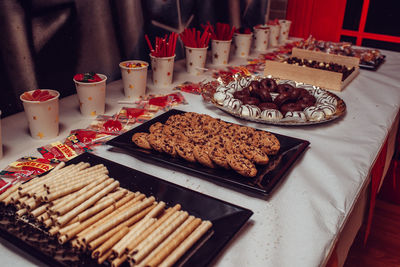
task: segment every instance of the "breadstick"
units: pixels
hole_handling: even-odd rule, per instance
[[[62,225],[63,225],[82,212],[92,205],[101,198],[119,186],[119,182],[114,180],[114,182],[113,182],[102,189],[95,194],[88,198],[83,202],[72,210],[67,213],[63,216],[57,219],[57,224]],[[82,195],[82,199],[86,199],[83,197]],[[103,184],[106,185],[106,183]]]
[[[78,236],[79,238],[83,236],[97,228],[99,226],[112,219],[116,217],[127,210],[131,207],[140,203],[141,200],[145,198],[145,194],[140,194],[135,197],[129,201],[122,205],[117,208],[109,214],[101,219],[94,223],[88,228],[79,233]],[[81,239],[79,241],[83,242]]]
[[[51,173],[51,172],[41,177],[37,177],[23,184],[18,187],[19,193],[22,196],[32,188],[38,185],[41,186],[42,186],[44,182],[48,179],[50,179],[54,176],[56,175],[60,175],[69,171],[72,169],[77,165],[73,164],[72,164],[54,173]]]
[[[203,221],[200,225],[200,226],[195,229],[174,251],[158,266],[161,267],[167,267],[171,266],[197,241],[200,239],[203,234],[204,234],[211,228],[212,224],[210,221]]]
[[[18,199],[19,196],[18,191],[15,191],[13,192],[6,197],[2,202],[6,205],[8,205],[12,203],[14,203],[14,199]]]
[[[98,258],[103,255],[102,254],[110,249],[117,243],[129,232],[129,228],[125,226],[124,226],[114,235],[104,243],[97,249],[92,253],[92,258]]]
[[[160,214],[162,210],[163,211],[166,205],[165,202],[161,201],[157,204],[157,205],[151,212],[147,214],[145,218],[153,218],[157,216],[158,216],[159,212]]]
[[[86,229],[100,219],[111,213],[116,209],[123,205],[129,201],[134,198],[135,194],[127,194],[126,196],[117,202],[112,206],[110,206],[104,210],[83,222],[81,222],[79,226],[73,229],[72,229],[64,235],[59,238],[58,240],[60,244],[63,244],[74,237],[79,233]]]
[[[189,216],[183,224],[170,235],[155,249],[145,258],[139,266],[152,266],[150,267],[157,266],[165,258],[190,234],[201,224],[201,219],[197,218],[195,220],[194,216]]]
[[[17,212],[16,210],[16,215],[19,216],[21,216],[27,213],[27,209],[25,208],[21,209],[20,208]]]
[[[188,216],[189,216],[187,212],[182,212],[176,219],[169,224],[165,225],[165,224],[150,235],[148,240],[146,243],[144,242],[138,245],[137,250],[139,251],[131,258],[133,258],[135,262],[139,262],[143,259],[155,248],[176,229],[185,221]]]
[[[113,260],[111,264],[112,267],[117,267],[121,265],[128,257],[128,255],[127,254],[123,254],[122,256]]]
[[[92,207],[77,215],[78,221],[83,221],[87,219],[89,217],[112,205],[116,202],[114,199],[110,198],[108,198]]]
[[[93,172],[87,173],[77,173],[76,175],[65,177],[65,181],[52,184],[45,188],[48,193],[51,193],[56,192],[59,190],[64,190],[64,189],[75,185],[84,182],[88,183],[92,180],[104,175],[108,175],[105,170],[94,170]]]
[[[81,189],[95,179],[90,179],[87,181],[83,181],[85,182],[78,183],[61,188],[58,189],[60,190],[52,190],[53,193],[50,193],[44,196],[44,201],[49,202],[53,200],[57,199],[61,197],[72,193]],[[96,178],[97,179],[104,181],[108,176],[105,174],[102,175]]]
[[[102,244],[121,229],[124,227],[129,227],[145,217],[145,215],[149,213],[156,205],[157,204],[152,204],[154,205],[150,206],[134,216],[126,221],[120,224],[116,227],[89,243],[87,246],[89,250],[93,250],[95,249]],[[96,256],[96,255],[92,253],[92,257],[98,258],[97,257],[101,256],[102,255]]]
[[[131,243],[127,246],[126,253],[130,253],[137,245],[145,239],[156,229],[163,223],[172,215],[177,211],[181,209],[181,205],[179,203],[172,208],[167,210],[160,219],[157,220],[157,222],[144,232],[137,238],[136,239],[131,241]]]
[[[50,173],[54,173],[61,169],[65,166],[65,162],[60,162],[59,164],[50,171]]]
[[[99,191],[106,185],[110,184],[112,179],[107,179],[104,183],[103,180],[96,180],[92,182],[88,185],[77,192],[79,192],[79,195],[75,194],[73,199],[69,199],[68,202],[64,203],[65,201],[61,202],[55,206],[51,207],[50,210],[54,213],[60,216],[63,215],[78,205],[91,195]]]
[[[123,237],[118,243],[114,245],[112,249],[113,253],[112,253],[114,257],[119,257],[124,253],[127,246],[132,238],[133,240],[153,224],[156,220],[157,219],[151,218],[146,218],[142,220],[141,220],[130,229],[128,234]]]
[[[22,183],[20,182],[18,182],[13,185],[11,185],[11,187],[0,195],[0,202],[1,202],[11,194],[16,191],[17,191],[19,187]]]
[[[97,165],[90,168],[81,171],[69,173],[65,175],[57,177],[47,181],[47,182],[43,184],[44,188],[49,189],[53,187],[59,186],[65,182],[66,181],[69,183],[83,177],[87,177],[91,175],[92,174],[108,174],[108,170],[103,166]]]
[[[116,225],[128,219],[132,216],[139,212],[143,209],[151,205],[155,200],[156,199],[152,196],[147,199],[146,199],[138,204],[133,206],[121,214],[119,214],[113,219],[108,221],[104,224],[99,226],[95,231],[90,232],[85,236],[81,238],[84,243],[88,243],[107,231],[109,230]]]

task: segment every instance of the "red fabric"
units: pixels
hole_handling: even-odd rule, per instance
[[[364,245],[366,244],[371,228],[372,221],[376,198],[378,192],[379,186],[381,183],[382,178],[385,164],[386,160],[387,150],[388,144],[388,140],[386,140],[371,171],[371,188],[370,201],[368,217],[366,229],[364,239]]]
[[[346,0],[337,0],[333,1],[319,0],[289,0],[287,8],[287,19],[292,21],[291,29],[289,35],[295,37],[307,38],[310,34],[319,40],[332,41],[338,42],[340,39],[340,35],[346,4]]]

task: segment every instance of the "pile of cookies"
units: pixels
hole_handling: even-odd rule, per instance
[[[153,149],[162,153],[166,153],[174,157],[180,157],[190,162],[197,162],[207,167],[212,168],[221,167],[234,170],[243,176],[248,177],[255,177],[257,174],[257,165],[266,165],[269,161],[269,156],[277,154],[280,148],[280,143],[276,136],[268,132],[257,130],[253,128],[231,123],[225,122],[207,115],[190,112],[179,114],[170,116],[164,124],[159,122],[152,124],[149,129],[149,133],[143,132],[137,132],[132,137],[132,141],[138,146],[145,149]]]

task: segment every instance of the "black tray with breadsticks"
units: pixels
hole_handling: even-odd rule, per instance
[[[66,166],[83,162],[88,163],[92,166],[104,165],[108,171],[108,175],[120,183],[118,189],[140,193],[155,199],[152,205],[163,202],[166,206],[164,212],[173,207],[180,206],[182,211],[186,211],[190,215],[200,219],[204,222],[211,222],[211,226],[183,252],[173,266],[207,266],[243,226],[252,215],[252,211],[180,186],[146,174],[92,154],[84,153],[69,161]],[[57,239],[50,236],[51,231],[46,231],[43,226],[32,221],[33,212],[29,215],[17,216],[16,207],[10,204],[1,208],[0,236],[41,261],[51,266],[96,266],[97,264],[90,256],[90,252],[76,248],[73,244],[67,243],[60,245]],[[180,235],[176,235],[169,243],[167,238],[159,245],[160,247],[165,243],[166,248]],[[194,231],[181,242],[176,248],[177,249],[190,238]],[[101,266],[110,266],[110,262],[104,261]],[[128,261],[124,261],[121,266],[129,266]],[[152,235],[158,229],[150,231]],[[116,214],[116,219],[122,212]],[[111,191],[115,195],[119,192]],[[174,253],[175,249],[169,256]]]
[[[216,165],[212,168],[199,162],[189,161],[178,156],[171,156],[170,154],[157,151],[153,149],[145,149],[135,144],[132,140],[134,133],[148,133],[151,126],[157,124],[166,122],[172,116],[185,114],[185,112],[180,110],[172,109],[158,116],[111,140],[106,144],[119,148],[125,153],[131,154],[141,160],[148,161],[153,164],[163,163],[167,167],[182,170],[217,183],[224,186],[227,186],[245,193],[254,193],[260,196],[269,196],[282,180],[284,179],[285,175],[295,162],[299,159],[310,143],[305,140],[273,133],[267,133],[273,135],[279,140],[280,148],[274,155],[268,155],[269,159],[268,163],[264,164],[254,164],[257,173],[251,177],[229,168],[220,167]],[[239,125],[220,121],[230,125],[226,127],[236,127]],[[267,132],[251,128],[251,131],[255,131],[263,134]]]

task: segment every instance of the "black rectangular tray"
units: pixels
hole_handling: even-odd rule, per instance
[[[67,165],[80,162],[87,162],[93,165],[100,164],[104,164],[109,171],[109,176],[119,181],[121,187],[126,188],[132,191],[139,191],[147,196],[153,195],[157,201],[165,201],[168,207],[177,204],[181,204],[182,208],[190,214],[205,220],[210,220],[214,226],[173,266],[207,266],[242,227],[252,215],[252,211],[206,195],[180,186],[146,174],[114,162],[89,153],[85,153],[67,162]],[[47,264],[53,266],[66,265],[57,261],[50,256],[33,247],[4,230],[0,228],[0,236]],[[81,262],[80,266],[94,265],[94,262],[86,261]],[[130,266],[125,261],[124,266]],[[109,266],[106,262],[103,266]]]
[[[156,122],[164,123],[172,115],[185,113],[183,111],[172,109],[162,114],[107,142],[109,145],[120,148],[142,160],[148,159],[153,163],[163,163],[167,166],[178,168],[197,174],[201,177],[215,181],[251,192],[263,195],[269,195],[272,191],[283,178],[285,174],[302,153],[310,144],[308,141],[274,133],[279,140],[281,145],[280,151],[277,155],[270,157],[270,161],[267,165],[258,167],[258,175],[254,178],[245,177],[232,170],[228,170],[220,168],[212,169],[197,163],[191,163],[183,159],[171,157],[170,155],[158,152],[154,150],[146,150],[139,147],[131,141],[132,135],[137,132],[148,132],[150,126]]]

